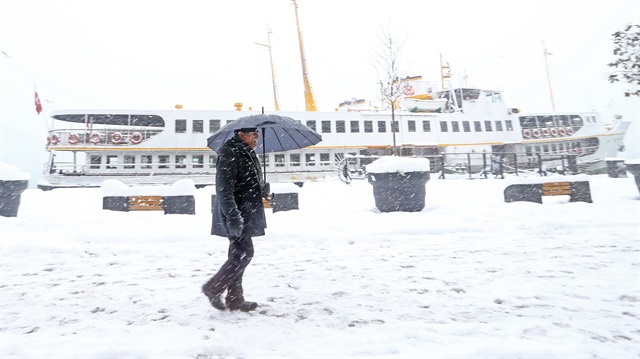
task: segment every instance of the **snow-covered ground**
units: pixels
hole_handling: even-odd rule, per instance
[[[524,358],[638,358],[640,354],[640,196],[632,177],[616,179],[602,175],[589,177],[594,203],[569,203],[566,197],[545,198],[545,204],[523,202],[505,203],[502,194],[504,180],[432,180],[427,184],[426,207],[418,213],[378,213],[369,183],[356,181],[349,186],[339,182],[306,183],[299,193],[300,210],[274,213],[267,209],[267,236],[254,238],[256,254],[245,275],[245,296],[261,304],[256,313],[220,312],[211,307],[199,289],[226,259],[227,239],[210,236],[210,189],[197,190],[196,215],[165,215],[161,212],[115,212],[102,210],[101,189],[63,189],[46,192],[30,189],[23,193],[18,218],[1,218],[0,358],[260,358],[269,357]]]

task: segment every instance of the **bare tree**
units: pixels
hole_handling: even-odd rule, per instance
[[[640,25],[627,25],[624,30],[615,32],[612,36],[613,37],[614,49],[613,54],[618,58],[607,66],[618,69],[609,76],[609,81],[612,83],[619,81],[631,84],[631,89],[625,92],[625,96],[640,96],[640,64]]]
[[[397,100],[402,97],[405,85],[402,80],[400,60],[400,53],[403,43],[398,40],[392,30],[390,24],[386,27],[380,26],[378,37],[379,41],[379,45],[374,54],[374,62],[379,78],[381,101],[389,105],[391,109],[391,129],[393,140],[392,154],[397,156],[396,133],[399,127],[395,119],[395,109],[397,104]]]

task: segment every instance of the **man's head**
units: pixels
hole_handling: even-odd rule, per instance
[[[243,141],[253,149],[257,148],[257,142],[259,137],[258,130],[257,128],[253,127],[254,128],[248,127],[250,128],[241,128],[235,131],[240,139]]]

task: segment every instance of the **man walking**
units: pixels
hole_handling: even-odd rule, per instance
[[[259,136],[256,128],[242,128],[235,131],[234,137],[225,142],[219,151],[216,168],[216,194],[213,211],[212,235],[227,237],[229,241],[228,259],[219,270],[202,288],[213,307],[219,310],[232,310],[251,311],[257,307],[257,303],[244,300],[242,281],[243,275],[254,254],[252,237],[265,235],[266,221],[262,197],[269,192],[269,185],[261,183],[262,173],[259,160],[254,151]],[[223,303],[222,296],[226,289],[226,296]]]

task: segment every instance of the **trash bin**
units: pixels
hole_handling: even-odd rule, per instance
[[[627,176],[626,171],[626,167],[623,159],[619,158],[605,158],[607,168],[608,176],[612,178],[626,178]]]
[[[21,172],[17,167],[4,163],[0,163],[0,216],[9,217],[16,217],[17,215],[21,199],[21,195],[28,187],[28,180],[31,175],[27,172]]]
[[[417,212],[422,210],[425,206],[426,188],[425,186],[430,178],[429,160],[424,158],[409,158],[388,156],[390,157],[383,157],[366,166],[368,182],[372,185],[375,202],[376,207],[382,212],[404,211],[405,212]]]
[[[640,192],[640,159],[638,160],[628,160],[625,162],[627,170],[634,176],[635,182],[639,192]]]

